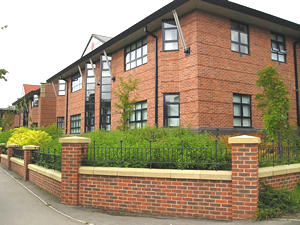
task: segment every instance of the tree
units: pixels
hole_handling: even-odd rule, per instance
[[[290,102],[289,93],[287,88],[276,68],[272,66],[269,66],[257,72],[260,79],[257,80],[257,86],[262,88],[262,93],[256,95],[256,99],[258,102],[258,108],[262,111],[262,115],[264,126],[268,139],[276,141],[278,136],[279,130],[284,138],[289,132],[289,125],[288,118],[290,107]]]
[[[4,128],[3,129],[3,130],[7,130],[11,128],[13,124],[14,120],[15,112],[12,110],[7,110],[3,115],[1,119],[0,117],[0,127]]]
[[[6,77],[5,76],[8,72],[8,71],[4,69],[0,69],[0,81],[2,79],[6,81],[7,81]],[[6,25],[6,26],[1,27],[1,30],[5,29],[9,26]]]
[[[136,102],[136,98],[131,96],[135,90],[136,90],[138,81],[137,79],[133,79],[130,75],[128,79],[126,82],[121,76],[119,79],[120,82],[117,88],[117,91],[114,91],[114,93],[118,99],[118,103],[115,104],[115,107],[118,109],[117,114],[120,114],[121,116],[118,129],[123,130],[128,130],[129,128],[129,122],[130,116],[134,109],[134,103]]]

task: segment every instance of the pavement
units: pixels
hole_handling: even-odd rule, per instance
[[[0,225],[78,225],[82,224],[97,225],[250,225],[254,224],[263,225],[300,225],[300,217],[296,215],[279,219],[267,221],[218,221],[199,219],[188,219],[172,217],[156,217],[129,215],[127,216],[116,214],[118,213],[110,214],[96,209],[86,208],[78,206],[69,206],[60,204],[58,200],[33,184],[22,180],[19,176],[12,172],[6,170],[1,164],[0,169]]]

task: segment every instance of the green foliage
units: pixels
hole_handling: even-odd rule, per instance
[[[295,188],[293,192],[286,189],[282,189],[278,190],[272,188],[271,186],[261,183],[260,185],[258,206],[257,219],[262,220],[278,217],[284,214],[289,213],[294,213],[300,209],[300,188],[299,183]]]
[[[5,145],[11,136],[12,136],[13,130],[6,130],[2,132],[0,132],[0,143],[5,143]]]
[[[13,124],[14,119],[14,115],[15,115],[13,111],[7,111],[3,114],[5,115],[1,118],[0,119],[0,127],[4,128],[3,129],[3,130],[7,130],[11,128]]]
[[[9,139],[7,143],[8,144],[17,144],[20,146],[28,145],[32,145],[45,146],[52,141],[52,139],[50,135],[43,131],[33,130],[30,129],[25,127],[20,127],[22,128],[18,128],[14,129],[12,136]]]
[[[105,147],[107,150],[107,155],[95,152],[95,157],[93,151],[89,151],[88,161],[88,165],[95,165],[93,161],[94,157],[98,163],[97,166],[101,166],[116,167],[120,166],[121,159],[125,161],[131,161],[122,165],[126,167],[145,168],[151,167],[149,161],[159,162],[151,165],[152,168],[196,169],[230,169],[231,163],[231,154],[224,141],[219,140],[218,151],[216,155],[216,142],[214,137],[207,133],[199,135],[189,129],[177,128],[173,129],[155,128],[144,128],[125,131],[118,130],[109,132],[101,131],[97,131],[83,135],[92,139],[89,147],[92,148],[95,143],[96,149],[101,148],[105,153]],[[121,140],[123,141],[122,156],[120,151]],[[150,139],[151,141],[151,161],[150,158]],[[111,162],[104,162],[108,159],[111,159]],[[216,163],[221,163],[217,167]],[[167,165],[164,163],[171,162]]]
[[[133,79],[130,75],[127,81],[126,81],[121,77],[118,78],[120,82],[117,88],[117,91],[114,91],[114,95],[118,98],[118,103],[115,104],[115,107],[118,109],[117,114],[120,114],[121,116],[118,129],[123,130],[128,130],[129,128],[129,120],[130,116],[134,109],[134,103],[136,102],[136,98],[131,96],[136,89],[137,87],[138,80],[137,79]]]
[[[5,76],[8,72],[8,71],[4,69],[0,69],[0,81],[2,79],[6,81],[7,81],[6,77]]]
[[[272,139],[276,141],[278,136],[278,131],[280,131],[283,137],[287,136],[289,132],[288,116],[290,108],[290,103],[289,94],[287,88],[285,84],[281,79],[281,77],[274,67],[270,66],[258,71],[259,78],[257,81],[257,86],[262,88],[263,93],[255,95],[258,102],[258,107],[262,112],[262,114],[265,130],[267,134],[267,138],[271,140]]]

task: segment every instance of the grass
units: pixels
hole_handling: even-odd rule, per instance
[[[294,213],[300,211],[300,181],[295,187],[293,191],[290,191],[286,189],[281,189],[279,190],[275,189],[268,185],[262,184],[260,185],[259,196],[258,208],[257,217],[258,220],[264,220],[274,218],[289,213]]]

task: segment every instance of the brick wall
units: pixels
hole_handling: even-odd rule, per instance
[[[297,184],[300,180],[300,173],[294,173],[290,174],[276,176],[272,176],[268,177],[260,178],[260,182],[267,184],[275,188],[279,189],[284,188],[288,188],[289,190],[293,190],[293,189]]]
[[[5,158],[1,158],[1,163],[7,167],[8,167],[8,160]]]
[[[41,84],[40,94],[39,101],[39,112],[40,116],[38,125],[40,127],[44,126],[48,126],[54,123],[56,123],[56,96],[53,87],[51,83],[47,83],[45,84]]]
[[[58,181],[41,174],[36,172],[29,169],[29,181],[33,183],[43,189],[60,199],[61,189],[61,182]]]
[[[11,170],[19,175],[23,178],[25,177],[24,173],[25,171],[24,166],[22,166],[16,163],[11,161]]]
[[[32,107],[32,101],[29,101],[28,106],[29,107],[28,112],[29,110],[28,117],[28,126],[31,127],[33,123],[37,123],[39,127],[40,125],[40,107],[41,109],[40,96],[39,99],[39,106],[37,107]]]
[[[139,177],[122,177],[104,176],[80,175],[80,195],[79,197],[80,205],[109,210],[157,215],[173,215],[187,217],[194,217],[227,220],[231,219],[231,181],[188,180],[184,179],[143,178]]]

